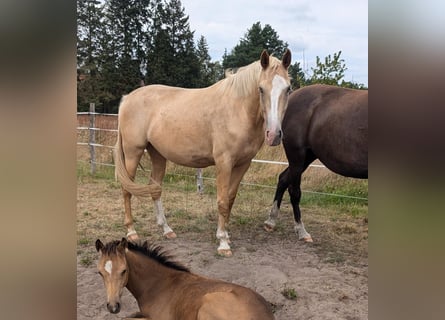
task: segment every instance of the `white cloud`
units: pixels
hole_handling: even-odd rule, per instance
[[[293,61],[303,62],[303,49],[306,64],[309,68],[314,66],[316,56],[324,57],[342,50],[342,57],[346,62],[348,69],[345,79],[368,85],[368,1],[330,0],[281,0],[276,2],[268,0],[227,0],[223,1],[181,0],[186,14],[190,16],[190,27],[194,30],[196,39],[202,34],[208,42],[210,54],[213,60],[221,60],[225,48],[229,52],[239,41],[255,22],[260,21],[262,26],[269,24],[278,34],[280,39],[288,43],[293,55]]]

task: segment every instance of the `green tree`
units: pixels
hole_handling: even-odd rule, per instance
[[[312,72],[312,75],[308,81],[305,81],[305,85],[313,84],[318,83],[338,86],[357,89],[367,89],[364,85],[344,80],[345,72],[347,69],[345,62],[341,57],[342,50],[332,55],[329,55],[323,59],[324,63],[317,55],[316,60],[316,68],[311,68]]]
[[[99,74],[98,70],[99,58],[100,54],[99,45],[101,30],[101,19],[103,18],[100,1],[94,0],[77,0],[77,71],[78,75],[77,88],[77,98],[80,111],[88,111],[90,102],[99,103],[97,97],[100,89],[98,83]]]
[[[200,68],[194,41],[194,35],[189,26],[189,18],[186,14],[179,0],[171,0],[167,2],[158,2],[153,11],[153,25],[151,29],[151,36],[152,40],[150,44],[147,56],[148,60],[146,78],[146,83],[159,83],[173,86],[188,87],[195,87],[198,85]]]
[[[213,67],[210,56],[208,51],[209,49],[207,42],[204,36],[201,35],[197,43],[196,53],[199,63],[200,69],[199,76],[199,80],[197,84],[198,87],[206,87],[214,83]]]
[[[271,26],[267,24],[262,28],[260,22],[256,22],[252,26],[240,40],[240,41],[232,50],[230,54],[224,53],[222,64],[224,68],[237,68],[251,63],[254,61],[258,60],[263,49],[268,50],[269,54],[272,54],[280,58],[289,44],[280,40],[277,33]]]
[[[289,66],[288,72],[291,78],[291,85],[293,89],[297,89],[307,84],[307,82],[304,71],[302,69],[299,62],[295,62],[295,63]]]
[[[119,69],[119,76],[116,84],[117,90],[121,95],[129,92],[136,88],[140,85],[141,73],[138,66],[136,69],[135,66],[141,64],[144,59],[141,53],[145,52],[144,46],[146,41],[141,38],[142,30],[142,22],[147,21],[148,19],[149,10],[141,5],[141,0],[108,0],[106,8],[107,8],[106,16],[108,21],[108,27],[112,36],[110,45],[112,45],[116,51],[117,59],[116,63]],[[144,5],[148,5],[147,1]]]
[[[341,50],[337,53],[333,53],[333,58],[330,54],[324,58],[324,62],[321,61],[320,57],[316,57],[316,68],[311,68],[312,72],[312,76],[310,80],[311,83],[318,83],[332,85],[339,85],[341,80],[344,78],[344,75],[347,68],[344,62],[344,59],[340,58],[341,54]]]

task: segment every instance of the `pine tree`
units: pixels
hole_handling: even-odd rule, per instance
[[[100,52],[99,49],[99,42],[101,31],[101,24],[102,14],[100,1],[94,0],[77,0],[77,7],[77,70],[78,75],[77,88],[78,109],[81,111],[88,111],[90,103],[98,103],[98,93],[100,92],[99,79],[99,71],[98,73]]]
[[[205,38],[202,34],[197,43],[197,47],[196,52],[200,67],[199,77],[199,81],[197,84],[198,87],[206,87],[213,84],[213,80],[212,75],[213,70],[210,68],[212,67],[211,58],[208,51],[208,45]]]
[[[153,11],[153,26],[151,30],[152,41],[147,56],[148,61],[146,79],[148,83],[157,83],[182,87],[197,87],[199,76],[199,62],[195,50],[193,33],[190,29],[187,15],[179,0],[171,0],[167,2],[158,2]]]
[[[146,72],[145,79],[145,84],[160,84],[171,85],[172,83],[171,75],[173,74],[171,67],[174,62],[174,49],[171,44],[172,40],[167,29],[167,13],[163,1],[153,3],[152,13],[153,21],[149,30],[150,34],[150,42],[148,43]]]
[[[280,58],[288,45],[287,43],[280,40],[278,35],[274,29],[269,25],[267,23],[263,29],[260,22],[256,22],[252,26],[246,33],[244,37],[240,39],[240,41],[233,49],[230,54],[225,53],[223,57],[223,68],[237,68],[251,63],[259,59],[261,53],[264,49],[268,50],[269,54],[272,54]]]

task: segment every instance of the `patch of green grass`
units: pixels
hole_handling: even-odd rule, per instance
[[[78,240],[78,244],[81,245],[89,245],[90,242],[89,239],[85,238],[82,238]]]
[[[239,216],[235,216],[233,220],[234,224],[241,225],[239,226],[249,225],[253,225],[254,223],[254,218],[248,216],[240,215]]]
[[[90,255],[86,254],[84,254],[80,259],[80,264],[86,267],[88,267],[92,265],[94,260]]]
[[[281,292],[284,297],[290,300],[296,300],[298,297],[296,290],[293,288],[285,287]]]

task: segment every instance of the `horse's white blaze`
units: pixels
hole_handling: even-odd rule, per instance
[[[283,91],[284,90],[288,87],[288,85],[286,81],[282,76],[276,75],[275,75],[272,81],[271,100],[271,111],[269,117],[269,124],[273,126],[275,129],[275,126],[279,123],[278,112],[278,104],[279,98]]]
[[[106,272],[108,272],[110,275],[112,271],[112,262],[113,261],[109,260],[107,261],[106,262],[104,268]]]

